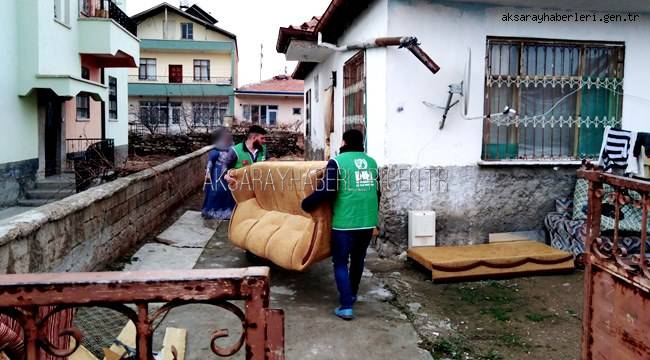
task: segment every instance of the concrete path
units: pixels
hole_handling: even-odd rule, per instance
[[[431,359],[431,355],[417,346],[419,338],[406,316],[391,304],[393,296],[370,272],[365,272],[360,293],[360,300],[355,308],[357,319],[347,322],[333,316],[332,311],[337,304],[337,295],[330,262],[327,260],[313,266],[304,273],[291,272],[272,268],[272,307],[285,309],[286,358],[303,360],[314,359],[407,359],[411,360]],[[225,328],[230,329],[230,337],[217,343],[224,345],[232,344],[241,332],[241,327],[234,315],[220,309],[206,305],[189,305],[172,310],[156,331],[154,346],[158,349],[166,327],[188,328],[187,359],[201,359],[216,358],[209,350],[211,335],[215,330]],[[227,238],[227,222],[222,222],[216,232],[201,254],[195,268],[218,268],[255,266],[247,260],[244,252],[231,246]],[[233,359],[245,359],[242,349]],[[187,235],[192,236],[196,231],[188,229]]]
[[[146,243],[133,256],[130,263],[125,266],[124,271],[143,271],[192,269],[197,262],[205,246],[215,233],[217,223],[204,220],[199,211],[187,211],[168,228],[156,237],[157,243]]]

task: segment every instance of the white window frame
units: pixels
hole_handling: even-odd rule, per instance
[[[184,40],[193,40],[193,23],[189,22],[190,23],[182,23],[180,24],[181,28],[181,39]]]
[[[53,0],[53,6],[54,14],[53,16],[54,20],[66,26],[69,26],[70,14],[69,16],[70,10],[70,0]]]

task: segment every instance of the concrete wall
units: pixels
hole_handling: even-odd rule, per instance
[[[623,128],[650,131],[650,123],[646,119],[650,104],[644,85],[650,82],[650,70],[644,65],[650,53],[650,42],[645,40],[650,30],[650,16],[642,14],[639,21],[632,23],[508,23],[501,20],[504,13],[538,13],[543,10],[435,0],[378,0],[346,30],[338,42],[339,46],[354,40],[364,40],[381,36],[416,36],[424,49],[442,68],[435,76],[407,51],[395,48],[366,50],[367,99],[367,150],[385,170],[408,169],[416,173],[435,167],[446,173],[448,186],[444,192],[428,191],[404,191],[394,187],[384,189],[381,209],[382,225],[379,247],[386,255],[406,249],[407,210],[434,209],[438,216],[438,242],[444,244],[475,243],[485,241],[491,232],[541,229],[544,215],[553,209],[554,199],[570,194],[574,187],[576,166],[554,167],[550,164],[537,163],[527,167],[506,165],[493,167],[480,166],[483,129],[482,120],[463,120],[458,106],[451,111],[443,130],[438,129],[443,110],[425,106],[423,101],[442,106],[447,98],[448,85],[462,81],[469,47],[472,52],[469,116],[483,115],[486,38],[492,36],[625,42],[625,73],[623,113]],[[318,88],[321,92],[330,85],[331,70],[339,71],[338,83],[342,84],[342,63],[355,53],[335,53],[308,75],[305,81],[305,91]],[[318,156],[324,147],[323,118],[324,106],[312,97],[312,129],[309,155]],[[342,86],[338,85],[334,95],[335,131],[331,147],[332,155],[337,151],[342,127]],[[395,177],[386,176],[385,181],[395,181]],[[317,87],[314,82],[317,74],[320,82]]]
[[[390,0],[388,27],[392,35],[416,35],[424,48],[441,67],[441,71],[434,76],[408,52],[392,48],[387,51],[386,86],[390,92],[387,103],[386,133],[390,135],[382,145],[386,150],[386,162],[392,164],[416,164],[422,166],[450,166],[475,165],[481,158],[483,121],[479,120],[465,120],[461,117],[458,106],[451,111],[443,130],[437,129],[443,111],[425,106],[422,101],[443,106],[447,97],[448,85],[462,81],[469,47],[472,52],[472,68],[469,116],[481,116],[484,112],[485,60],[486,36],[608,41],[625,43],[625,56],[623,114],[623,128],[650,131],[650,124],[646,115],[650,109],[650,102],[634,97],[650,98],[646,91],[650,78],[650,70],[646,65],[650,50],[650,42],[646,39],[650,29],[650,15],[641,15],[639,21],[632,23],[568,22],[538,24],[533,22],[502,22],[502,16],[507,13],[528,14],[541,13],[544,9],[529,9],[423,0]]]
[[[325,134],[324,118],[326,113],[324,107],[324,91],[332,85],[332,71],[337,71],[337,86],[334,90],[334,131],[330,148],[333,155],[337,153],[342,135],[343,95],[343,64],[357,52],[346,52],[333,54],[325,62],[321,63],[305,78],[304,91],[312,90],[312,122],[310,138],[310,144],[305,145],[311,150],[306,155],[308,159],[321,159],[325,149],[325,140],[329,134]],[[372,49],[366,51],[367,127],[369,145],[369,155],[374,156],[381,165],[383,159],[381,147],[373,144],[383,144],[384,130],[386,115],[386,104],[385,69],[386,49]],[[339,40],[338,45],[341,45],[387,35],[388,0],[377,0],[353,23]],[[318,76],[318,84],[314,83]]]
[[[32,59],[22,59],[17,56],[19,52],[19,29],[18,22],[24,20],[17,17],[19,2],[15,1],[8,1],[2,5],[4,10],[0,12],[0,42],[3,46],[4,51],[0,52],[0,65],[4,70],[0,72],[0,102],[2,106],[2,116],[0,116],[0,126],[3,130],[0,134],[0,164],[38,158],[38,129],[36,96],[18,97],[18,84],[19,78],[18,69],[21,62],[34,60]]]
[[[62,272],[69,271],[92,271],[114,260],[156,231],[176,205],[200,188],[203,182],[204,168],[210,146],[187,155],[182,156],[155,167],[114,181],[2,221],[0,225],[0,273]]]
[[[114,139],[115,151],[115,160],[117,165],[123,163],[128,155],[128,121],[129,117],[128,82],[128,69],[110,68],[112,69],[105,69],[106,84],[110,75],[117,79],[118,115],[117,119],[109,118],[109,109],[108,102],[105,108],[106,130],[106,137]]]
[[[277,125],[282,126],[287,126],[303,132],[305,128],[303,119],[304,117],[303,101],[303,96],[275,96],[253,95],[244,95],[238,94],[235,98],[235,120],[239,122],[245,122],[244,113],[244,105],[278,105],[278,110]],[[294,108],[301,108],[301,114],[295,115],[292,113]]]

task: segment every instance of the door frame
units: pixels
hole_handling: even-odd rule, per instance
[[[183,83],[183,66],[181,65],[175,64],[172,64],[168,65],[168,82],[171,83]],[[176,76],[172,77],[172,69],[175,69],[175,71],[180,71],[180,76]],[[179,81],[172,81],[172,78],[177,79],[181,80]]]

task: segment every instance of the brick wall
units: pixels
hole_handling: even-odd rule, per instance
[[[192,153],[179,157],[157,166],[102,185],[0,222],[0,273],[54,272],[73,271],[92,271],[114,260],[138,243],[158,231],[161,224],[174,208],[202,186],[209,147],[205,147]]]

